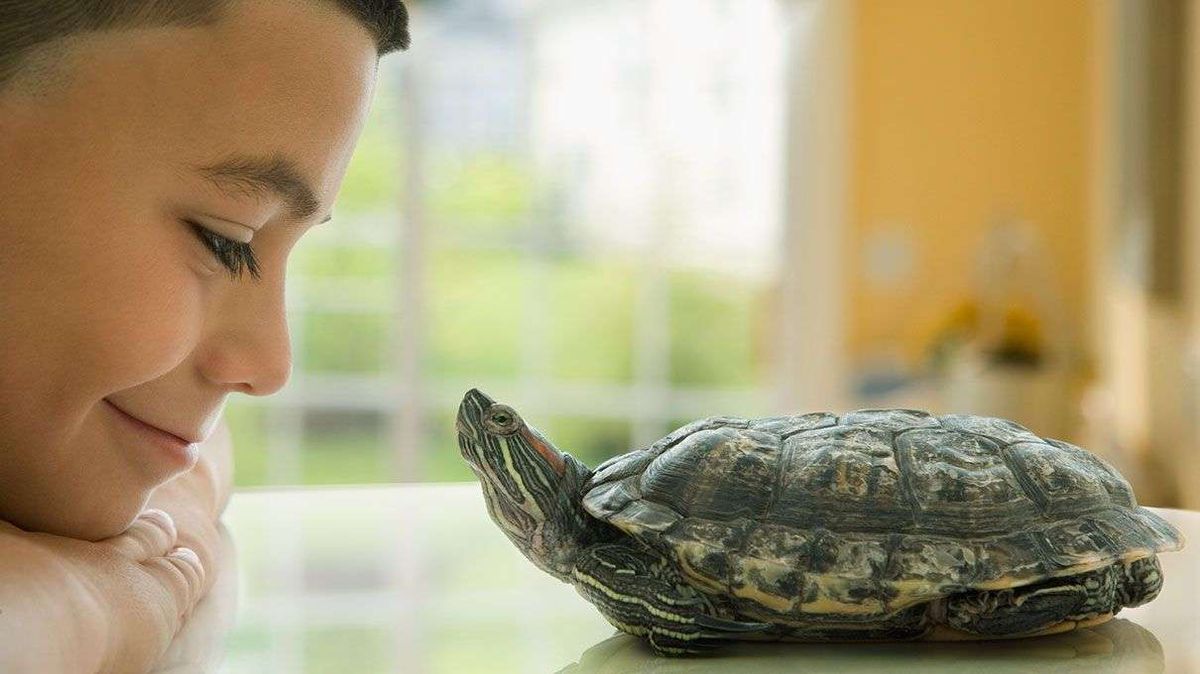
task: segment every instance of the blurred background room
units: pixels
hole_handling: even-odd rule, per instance
[[[289,386],[272,398],[231,398],[226,414],[235,436],[238,487],[473,481],[456,447],[453,417],[463,392],[475,386],[512,405],[563,449],[590,464],[653,441],[691,418],[898,406],[1010,417],[1042,435],[1081,444],[1119,467],[1145,505],[1200,508],[1200,188],[1196,121],[1200,119],[1200,5],[1174,0],[413,0],[414,48],[383,60],[375,106],[343,186],[332,223],[314,229],[291,255],[288,300],[295,365]],[[306,584],[314,600],[351,609],[385,570],[271,567],[277,582]],[[283,609],[242,623],[229,662],[255,672],[254,650],[287,619]],[[369,625],[358,635],[292,635],[292,647],[321,650],[343,663],[374,644]],[[453,664],[453,624],[421,645]],[[278,532],[280,557],[304,542],[304,531]],[[445,574],[472,573],[447,547]]]

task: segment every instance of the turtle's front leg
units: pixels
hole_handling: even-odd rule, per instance
[[[609,543],[589,547],[582,552],[572,575],[577,590],[597,607],[610,623],[623,632],[645,638],[659,655],[697,654],[711,650],[722,640],[735,639],[747,633],[761,631],[771,626],[766,624],[733,621],[718,617],[711,600],[695,589],[687,585],[660,555],[632,544]]]

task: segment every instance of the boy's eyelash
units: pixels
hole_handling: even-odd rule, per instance
[[[255,279],[260,279],[260,269],[258,260],[250,244],[232,240],[211,231],[193,222],[187,222],[200,239],[229,271],[232,278],[240,278],[243,274],[243,269],[248,270]]]

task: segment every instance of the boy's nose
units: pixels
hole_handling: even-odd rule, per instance
[[[229,293],[225,301],[215,311],[220,313],[205,344],[201,345],[201,367],[206,378],[227,388],[256,396],[270,395],[281,389],[289,380],[292,369],[292,355],[281,279],[278,289],[267,288],[265,277],[262,286],[251,289],[249,285],[240,287]]]

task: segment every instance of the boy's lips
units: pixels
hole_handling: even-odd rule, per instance
[[[104,401],[122,414],[136,422],[141,424],[153,430],[173,437],[186,444],[193,444],[203,441],[199,434],[194,434],[190,433],[182,435],[153,424],[127,411],[106,398]]]

